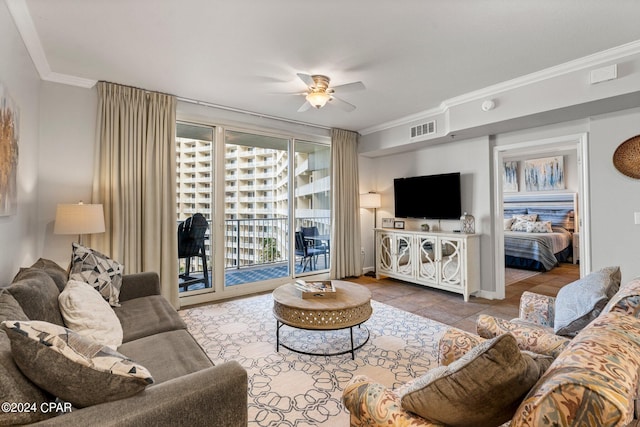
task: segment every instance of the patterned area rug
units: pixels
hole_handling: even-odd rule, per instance
[[[436,366],[437,340],[449,326],[373,301],[373,316],[359,329],[354,327],[354,336],[356,343],[366,339],[367,329],[371,335],[369,341],[355,353],[355,360],[348,354],[337,356],[310,356],[298,354],[283,348],[276,352],[276,321],[272,314],[273,301],[270,294],[188,309],[179,311],[190,331],[216,364],[235,359],[248,371],[249,381],[248,412],[250,426],[294,426],[298,427],[319,426],[349,426],[349,415],[341,401],[342,391],[349,380],[356,375],[364,374],[389,387],[396,387]],[[333,331],[303,331],[283,326],[280,334],[282,342],[292,347],[310,352],[335,352],[349,348],[349,330]]]

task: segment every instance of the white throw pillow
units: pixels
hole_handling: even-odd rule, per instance
[[[550,221],[537,221],[535,222],[528,222],[526,225],[526,232],[533,233],[552,233],[552,226]]]
[[[98,343],[109,347],[114,350],[123,343],[123,331],[120,322],[109,303],[90,285],[85,282],[74,280],[70,280],[58,297],[59,307],[67,327],[82,336],[87,337]]]

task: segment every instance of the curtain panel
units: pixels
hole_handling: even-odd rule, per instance
[[[104,207],[106,233],[92,235],[91,243],[93,247],[124,264],[126,274],[153,270],[160,275],[162,293],[175,307],[179,307],[177,280],[178,276],[177,245],[175,200],[176,196],[176,164],[175,143],[176,121],[176,98],[172,96],[105,82],[98,82],[99,103],[98,110],[96,163],[92,199],[93,203],[102,203]]]
[[[336,279],[362,275],[361,240],[361,234],[359,208],[359,188],[357,144],[358,140],[358,133],[339,129],[333,129],[331,147],[332,173],[332,188],[331,239],[332,245],[330,257],[330,277]]]

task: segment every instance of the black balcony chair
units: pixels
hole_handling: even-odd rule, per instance
[[[326,246],[318,247],[310,246],[308,242],[304,238],[302,232],[295,232],[295,255],[301,257],[300,262],[304,273],[309,265],[311,271],[315,270],[316,260],[317,256],[324,255],[325,267],[327,264],[327,250]]]
[[[325,241],[312,238],[320,236],[318,229],[315,225],[311,227],[301,227],[300,229],[307,245],[319,251],[315,256],[315,261],[317,262],[318,255],[323,254],[325,255],[325,267],[326,265],[326,255],[329,251],[328,241]]]
[[[201,213],[198,212],[178,225],[177,235],[178,239],[178,255],[179,259],[185,259],[185,271],[179,275],[179,279],[183,279],[178,285],[188,291],[188,285],[202,282],[206,288],[210,287],[210,283],[206,258],[205,246],[206,234],[208,227],[208,223],[205,217]],[[201,257],[203,268],[203,277],[196,277],[190,276],[191,270],[191,257]]]

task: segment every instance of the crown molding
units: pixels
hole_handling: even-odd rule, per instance
[[[98,81],[54,72],[51,69],[47,59],[34,23],[25,0],[5,0],[10,13],[27,49],[36,69],[42,80],[87,88],[93,87]]]
[[[437,107],[374,126],[359,130],[360,135],[365,135],[399,126],[406,125],[412,122],[433,118],[434,115],[442,114],[453,107],[466,103],[494,97],[503,92],[513,90],[568,74],[622,59],[633,55],[640,54],[640,39],[629,43],[606,50],[555,66],[487,87],[445,100]]]

